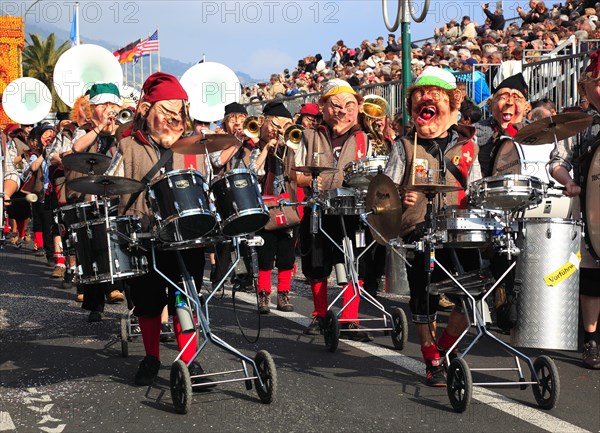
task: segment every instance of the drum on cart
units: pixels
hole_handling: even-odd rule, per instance
[[[269,212],[262,198],[256,175],[247,169],[235,169],[218,176],[212,181],[210,189],[217,212],[220,216],[222,233],[226,236],[241,236],[258,231],[266,225],[269,219]]]
[[[555,148],[553,143],[541,145],[521,145],[511,140],[505,140],[500,145],[493,163],[492,173],[496,176],[507,174],[534,176],[547,184],[552,181],[549,174],[548,167],[551,151]],[[553,187],[547,187],[545,195],[539,205],[528,208],[525,212],[524,218],[569,218],[571,213],[571,198],[564,195],[561,189]]]
[[[517,260],[515,279],[517,283],[515,288],[520,289],[518,296],[518,316],[517,325],[511,331],[511,343],[516,346],[545,349],[576,350],[578,341],[579,296],[579,258],[582,224],[577,221],[562,219],[529,218],[521,221],[516,245],[522,250]]]
[[[210,232],[216,226],[216,217],[210,208],[207,192],[208,187],[201,173],[192,169],[170,171],[154,180],[149,186],[148,197],[150,206],[154,213],[156,222],[156,236],[162,242],[171,245],[185,244],[192,240],[200,238]]]
[[[582,203],[582,211],[585,223],[585,240],[591,254],[598,260],[600,260],[600,146],[598,146],[593,153],[588,170],[584,187],[584,191]]]
[[[436,223],[436,229],[441,237],[444,247],[453,248],[485,248],[491,244],[495,233],[502,230],[503,227],[499,219],[489,211],[481,209],[456,209],[443,214],[438,215]]]
[[[128,215],[127,216],[109,217],[110,236],[107,237],[106,220],[97,220],[73,225],[71,237],[75,250],[77,261],[77,269],[80,282],[85,284],[98,283],[135,277],[148,273],[148,265],[146,257],[140,251],[136,249],[132,241],[136,234],[141,233],[141,226],[139,218]]]
[[[323,214],[328,215],[358,215],[365,212],[365,202],[360,191],[352,188],[337,188],[322,192],[321,197],[325,204],[323,207]]]
[[[354,160],[345,165],[344,170],[344,181],[347,186],[351,187],[364,189],[368,188],[370,182],[378,173],[380,169],[383,170],[387,163],[389,157],[381,155]]]
[[[522,210],[533,206],[537,206],[542,200],[545,194],[546,186],[538,177],[510,174],[496,176],[488,177],[472,182],[469,186],[469,197],[472,204],[476,207],[486,209],[494,209],[506,211],[513,210]]]

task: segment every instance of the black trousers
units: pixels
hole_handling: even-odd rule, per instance
[[[270,231],[261,230],[255,234],[264,238],[264,245],[257,248],[259,270],[272,270],[274,266],[281,270],[289,270],[293,269],[295,260],[294,247],[295,241],[293,228],[288,229],[282,229]]]

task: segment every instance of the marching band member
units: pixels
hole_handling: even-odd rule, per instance
[[[293,162],[293,153],[283,142],[284,131],[293,124],[291,114],[281,102],[270,102],[264,105],[262,122],[260,126],[259,146],[263,149],[252,167],[258,175],[262,188],[263,195],[271,195],[279,197],[286,193],[287,199],[293,187],[289,179],[292,175],[290,170]],[[293,227],[288,227],[284,225],[281,229],[268,230],[262,229],[256,233],[264,239],[264,245],[257,248],[259,273],[258,278],[259,312],[266,315],[270,311],[271,283],[271,276],[274,263],[278,270],[277,299],[277,310],[289,312],[293,311],[293,305],[288,301],[295,258],[294,249],[295,239]]]
[[[522,74],[520,73],[504,79],[494,90],[492,97],[488,101],[488,107],[492,115],[489,119],[483,120],[475,124],[477,131],[477,142],[481,149],[478,159],[481,166],[482,175],[486,177],[492,175],[493,156],[502,137],[514,137],[523,121],[530,107],[528,100],[528,88]]]
[[[467,203],[464,190],[470,181],[478,178],[480,174],[474,162],[479,148],[473,143],[474,128],[456,123],[463,94],[456,86],[455,77],[449,72],[437,67],[429,66],[408,90],[407,109],[415,126],[406,135],[395,142],[385,172],[396,184],[411,185],[413,162],[418,158],[429,173],[439,173],[440,179],[437,183],[444,183],[455,186],[461,186],[463,190],[445,195],[444,202],[449,207],[466,207]],[[407,268],[410,291],[410,307],[426,367],[426,383],[430,386],[446,386],[445,372],[439,350],[449,349],[468,325],[466,318],[456,307],[451,313],[448,324],[437,344],[435,338],[438,296],[429,294],[426,282],[425,257],[424,252],[417,252],[409,262],[412,266]],[[424,221],[427,203],[423,194],[415,192],[405,192],[403,200],[404,210],[402,218],[400,235],[409,243],[418,240],[416,225]],[[438,260],[446,265],[449,261],[445,249],[436,251]],[[442,272],[436,267],[432,276],[433,281],[444,278]],[[414,147],[415,139],[417,144],[416,155]],[[462,253],[470,250],[456,251]]]
[[[215,172],[219,174],[235,169],[242,168],[249,168],[254,165],[260,153],[260,149],[257,145],[258,138],[254,139],[246,136],[244,132],[244,124],[248,116],[246,108],[239,103],[233,102],[225,106],[224,113],[224,118],[222,123],[224,132],[235,136],[237,140],[235,144],[227,149],[214,152],[209,154],[211,165],[215,168]],[[211,271],[211,281],[215,284],[222,279],[231,264],[231,255],[232,247],[230,243],[223,243],[215,246],[215,262],[214,267]],[[232,280],[237,289],[252,286],[249,276],[235,275]]]
[[[112,156],[116,151],[116,141],[114,135],[118,126],[116,116],[122,103],[119,90],[114,83],[96,83],[90,89],[88,97],[91,116],[91,122],[80,126],[74,131],[72,141],[72,152],[89,152]],[[122,283],[118,282],[114,284],[102,283],[84,284],[83,289],[83,301],[82,308],[89,311],[88,322],[100,322],[106,301],[113,303],[123,302],[125,298],[122,292]],[[85,176],[86,174],[67,171],[66,176],[67,180]],[[85,95],[78,109],[85,111]],[[61,158],[71,152],[67,151],[57,156]],[[67,191],[67,197],[79,196]],[[81,201],[83,196],[75,200]]]
[[[343,168],[348,162],[370,155],[370,148],[366,134],[361,129],[357,120],[363,98],[355,92],[347,82],[339,79],[333,79],[328,81],[319,103],[323,117],[323,124],[313,129],[305,129],[295,160],[295,166],[323,166],[338,169],[334,174],[320,174],[318,178],[318,187],[320,191],[331,190],[342,186],[343,178]],[[305,212],[300,225],[300,236],[303,273],[310,282],[314,303],[313,320],[305,332],[310,335],[318,335],[320,331],[320,323],[325,316],[328,307],[327,280],[335,263],[344,263],[344,259],[338,249],[321,232],[314,234],[310,233],[311,212]],[[360,341],[372,341],[367,332],[357,331],[359,325],[358,316],[359,296],[354,297],[354,290],[350,283],[344,291],[343,300],[346,307],[341,314],[342,328],[339,337]],[[338,216],[325,215],[322,219],[323,229],[339,243],[343,237]],[[347,233],[352,234],[358,227],[358,219],[351,217],[344,217]],[[304,187],[311,186],[311,176],[298,173],[298,185]],[[359,277],[364,276],[364,269],[359,269]]]
[[[587,177],[593,150],[598,146],[600,135],[597,131],[597,125],[600,121],[600,114],[597,107],[600,107],[600,85],[598,81],[600,74],[600,49],[590,56],[591,61],[578,82],[579,93],[589,101],[591,107],[586,111],[594,118],[592,126],[581,134],[582,141],[577,149],[570,148],[571,140],[561,140],[551,155],[550,170],[552,177],[565,186],[564,195],[574,197],[572,214],[576,219],[580,218],[581,212],[581,201],[586,198],[580,196],[582,183]],[[592,369],[600,369],[600,354],[599,339],[597,327],[600,311],[600,262],[594,259],[585,245],[585,237],[582,236],[579,289],[580,297],[581,315],[584,331],[584,345],[582,359],[585,366]],[[587,222],[583,230],[589,230],[588,225],[594,222]],[[581,161],[576,165],[574,161],[576,156]],[[570,173],[573,168],[575,172],[575,180]]]
[[[312,128],[316,126],[321,123],[322,119],[322,114],[320,113],[318,104],[314,103],[305,103],[301,105],[300,110],[297,115],[298,116],[295,123],[304,127],[305,128]]]
[[[148,77],[143,86],[141,99],[130,130],[126,131],[119,145],[124,177],[141,181],[156,165],[162,157],[183,134],[187,120],[187,94],[175,77],[166,73],[157,72]],[[197,333],[183,334],[174,307],[174,288],[169,285],[166,292],[167,283],[150,265],[148,274],[128,280],[134,306],[134,313],[138,318],[146,354],[135,376],[135,383],[140,386],[151,385],[160,370],[160,347],[161,313],[165,305],[169,306],[169,311],[173,318],[175,336],[180,350],[192,339],[180,358],[187,363],[195,356]],[[142,231],[148,231],[153,223],[153,214],[146,201],[146,193],[143,192],[136,197],[128,194],[123,195],[119,204],[119,215],[131,215],[141,218]],[[192,167],[202,172],[204,164],[204,155],[186,155],[174,154],[167,158],[162,168],[165,172]],[[202,281],[204,265],[204,249],[189,249],[181,252],[189,272],[200,285]],[[180,281],[180,274],[174,251],[156,251],[157,267],[173,281]],[[190,375],[201,374],[202,368],[195,362],[190,365]],[[155,178],[161,175],[160,170],[156,173]]]

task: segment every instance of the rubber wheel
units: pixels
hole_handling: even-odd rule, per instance
[[[450,362],[447,374],[447,391],[450,402],[456,412],[461,413],[467,409],[471,401],[473,389],[472,378],[471,373],[467,364],[462,358],[456,358]]]
[[[122,357],[128,357],[128,344],[129,340],[128,329],[128,324],[127,320],[124,316],[120,321],[120,331],[121,349],[121,353]]]
[[[191,408],[192,390],[192,386],[189,371],[187,365],[181,360],[179,360],[172,365],[170,375],[170,387],[173,404],[177,413],[183,414],[187,414]]]
[[[256,388],[257,393],[262,403],[268,404],[274,401],[277,387],[277,373],[275,364],[269,352],[262,350],[255,355],[254,361],[256,365],[256,375],[260,377],[262,385],[258,378],[254,379],[254,383]]]
[[[536,375],[539,381],[538,384],[533,384],[532,387],[534,396],[539,407],[548,410],[554,408],[559,399],[560,391],[560,381],[558,371],[553,360],[549,357],[544,355],[537,358],[533,363]],[[532,381],[535,381],[535,377],[532,377]]]
[[[336,351],[339,343],[339,338],[340,332],[338,319],[333,311],[328,310],[324,319],[324,323],[323,334],[327,350],[332,353]]]
[[[393,330],[391,336],[393,344],[395,349],[399,350],[403,350],[407,343],[408,339],[408,323],[406,315],[402,308],[394,308],[391,313],[392,319],[392,326]]]

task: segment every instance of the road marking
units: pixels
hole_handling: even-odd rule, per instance
[[[3,431],[16,430],[16,428],[9,413],[7,412],[0,411],[0,431]]]
[[[522,404],[486,388],[474,386],[472,399],[485,404],[525,422],[550,432],[562,433],[567,431],[571,433],[589,431],[553,416],[548,413]],[[393,350],[371,344],[340,339],[340,343],[346,344],[387,361],[412,372],[416,375],[423,376],[424,372],[424,364],[420,360],[416,360]],[[287,319],[305,327],[310,323],[311,319],[295,312],[291,313],[280,312],[273,307],[270,313]],[[257,302],[253,294],[236,292],[236,296],[248,303]]]

